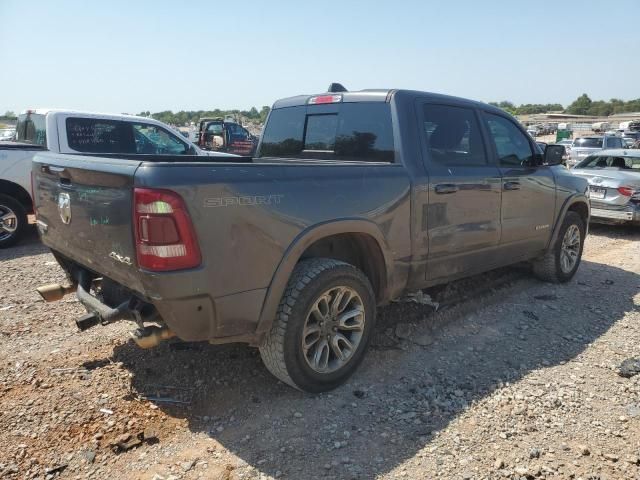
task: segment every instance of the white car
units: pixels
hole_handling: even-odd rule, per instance
[[[163,123],[150,118],[113,114],[104,114],[63,110],[26,110],[19,115],[15,135],[15,141],[0,143],[0,248],[8,247],[18,241],[27,224],[27,214],[32,211],[33,205],[31,194],[31,159],[38,151],[47,150],[58,153],[93,155],[98,154],[165,155],[174,157],[184,155],[228,157],[237,157],[236,155],[204,151]]]
[[[15,128],[2,128],[4,129],[0,129],[0,141],[7,141],[12,140],[14,136],[16,131]]]

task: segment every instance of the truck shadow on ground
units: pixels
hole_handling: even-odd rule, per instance
[[[481,296],[438,311],[423,305],[394,304],[381,310],[378,336],[388,337],[390,342],[376,342],[358,372],[346,385],[330,393],[309,396],[277,382],[265,369],[256,350],[239,345],[211,346],[204,344],[167,344],[145,352],[128,343],[115,348],[113,360],[121,362],[132,372],[132,390],[142,396],[161,396],[157,406],[171,416],[187,419],[190,431],[209,435],[251,467],[265,474],[290,478],[370,478],[391,471],[429,445],[432,438],[473,403],[481,400],[506,382],[517,381],[533,371],[571,361],[629,311],[636,309],[633,298],[640,290],[640,275],[599,263],[584,262],[574,280],[566,285],[553,285],[537,282],[520,269],[509,269],[478,276],[454,285],[485,285]],[[432,343],[422,347],[398,338],[393,334],[398,324],[411,324],[432,337]],[[422,461],[437,465],[439,455],[427,454]],[[498,278],[514,277],[499,285]]]

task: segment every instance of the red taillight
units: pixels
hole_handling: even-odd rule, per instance
[[[620,187],[617,189],[620,194],[624,196],[631,197],[635,193],[633,188],[629,187]]]
[[[193,268],[201,264],[201,256],[194,229],[185,205],[182,199],[177,193],[167,190],[135,188],[134,193],[134,223],[136,242],[136,248],[138,265],[142,268],[154,271],[166,271]]]

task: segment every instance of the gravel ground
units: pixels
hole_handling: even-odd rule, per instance
[[[623,360],[640,355],[640,230],[595,225],[588,239],[583,263],[575,279],[565,286],[549,285],[533,280],[524,267],[505,269],[428,291],[442,305],[436,313],[431,306],[401,303],[382,308],[374,345],[352,381],[331,393],[314,396],[302,394],[276,381],[264,368],[255,349],[240,345],[212,346],[207,344],[167,342],[153,350],[140,350],[127,339],[131,325],[123,322],[78,333],[72,321],[84,311],[72,297],[50,305],[40,301],[34,287],[64,278],[52,257],[33,235],[24,245],[0,252],[3,274],[0,280],[0,478],[219,479],[289,478],[294,479],[444,478],[465,479],[524,478],[640,479],[640,376],[626,378],[618,375]]]

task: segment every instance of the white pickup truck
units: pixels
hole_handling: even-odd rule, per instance
[[[163,123],[149,118],[112,114],[102,114],[63,110],[26,110],[18,118],[15,142],[0,142],[0,249],[16,243],[24,232],[33,206],[31,195],[31,160],[36,153],[45,150],[52,152],[94,156],[107,154],[155,155],[167,155],[173,162],[177,156],[216,156],[237,157],[230,154],[204,151]]]

